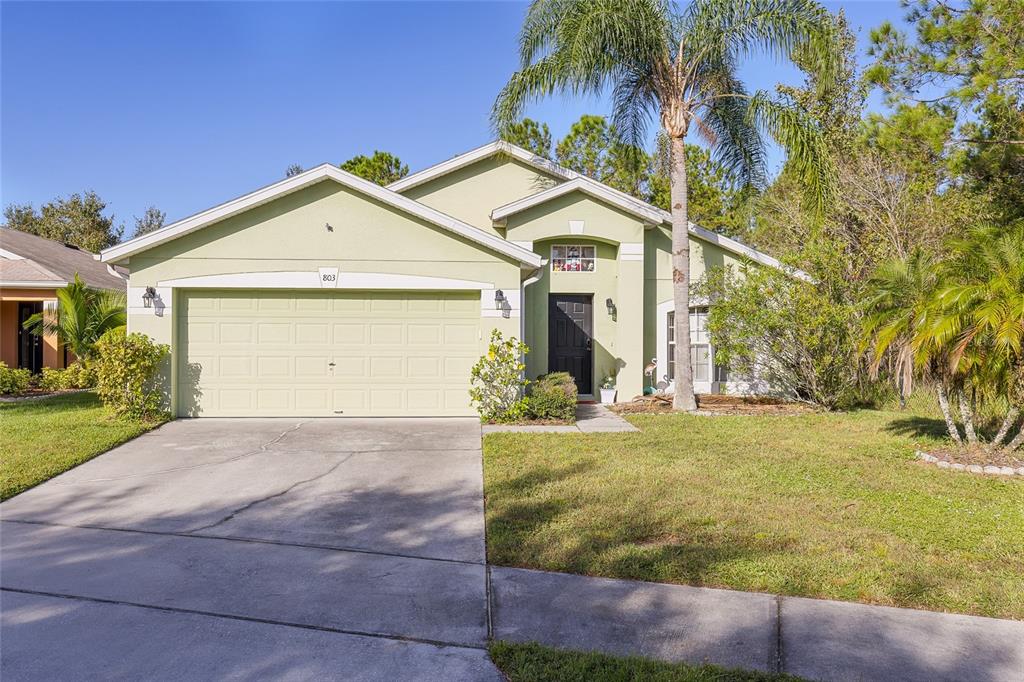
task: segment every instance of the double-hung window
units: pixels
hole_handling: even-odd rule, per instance
[[[592,245],[552,245],[551,250],[551,268],[553,272],[594,272],[596,265],[596,247]]]
[[[707,327],[708,307],[700,307],[691,307],[689,315],[690,339],[691,343],[690,357],[694,383],[704,383],[712,381],[728,381],[728,370],[723,366],[713,365],[713,352]],[[667,373],[670,380],[675,377],[675,311],[669,311],[667,315],[666,340]]]

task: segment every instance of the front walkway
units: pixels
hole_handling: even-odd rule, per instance
[[[635,432],[639,430],[620,416],[610,411],[603,405],[595,403],[578,403],[576,411],[576,423],[572,425],[508,425],[500,424],[483,426],[484,434],[502,432],[533,433],[587,433],[610,432]]]

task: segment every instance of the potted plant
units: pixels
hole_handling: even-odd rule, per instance
[[[601,404],[611,404],[615,402],[616,390],[616,379],[614,375],[606,375],[601,383],[600,388]]]

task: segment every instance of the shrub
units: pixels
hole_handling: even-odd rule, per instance
[[[0,393],[5,395],[22,393],[28,389],[31,383],[32,375],[30,371],[25,369],[10,368],[0,360]]]
[[[67,366],[63,373],[63,387],[66,389],[79,389],[94,388],[97,383],[97,379],[95,371],[90,367],[78,362],[76,362]]]
[[[574,421],[578,395],[577,387],[571,375],[565,372],[558,372],[545,375],[539,378],[533,386],[529,400],[529,408],[531,416],[536,419],[554,419],[568,421]]]
[[[48,391],[58,391],[64,389],[64,374],[63,370],[48,367],[44,367],[36,382],[39,388]]]
[[[528,382],[523,375],[525,368],[521,358],[529,351],[527,346],[513,336],[506,341],[499,330],[495,329],[492,332],[488,352],[472,367],[470,397],[483,420],[498,422],[507,422],[519,420],[527,414],[527,402],[521,393]]]
[[[53,391],[92,388],[96,385],[95,372],[78,362],[69,365],[64,370],[44,367],[40,376],[37,381],[39,387],[48,391]]]
[[[93,362],[99,395],[102,401],[119,415],[134,418],[151,418],[161,412],[163,405],[163,392],[158,384],[160,366],[170,350],[167,345],[154,343],[150,337],[139,333],[127,334],[122,327],[107,332],[96,345],[96,357]]]
[[[862,395],[862,375],[855,355],[859,328],[855,306],[834,299],[822,286],[771,268],[744,266],[739,273],[721,267],[711,270],[697,288],[697,294],[713,301],[708,316],[708,330],[716,350],[716,362],[727,366],[739,376],[761,379],[784,395],[831,409],[843,409],[859,402]]]

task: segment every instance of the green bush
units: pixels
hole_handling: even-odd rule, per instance
[[[493,422],[512,422],[523,418],[527,413],[527,401],[522,395],[522,390],[528,383],[523,376],[524,365],[521,358],[529,351],[527,346],[513,336],[506,341],[499,330],[493,329],[488,352],[472,367],[470,397],[483,420]]]
[[[64,388],[69,389],[81,389],[94,388],[97,384],[97,379],[95,371],[90,367],[76,361],[68,366],[64,371]]]
[[[31,372],[26,369],[20,369],[10,368],[0,360],[0,394],[6,395],[11,394],[18,394],[27,390],[31,384],[32,376]]]
[[[57,369],[44,367],[40,376],[37,380],[37,385],[41,388],[48,391],[54,391],[91,388],[96,387],[96,379],[95,372],[76,361],[64,369]]]
[[[571,375],[565,372],[556,372],[542,376],[534,383],[529,400],[529,409],[531,417],[538,419],[553,419],[574,422],[578,395],[577,387]]]
[[[43,367],[41,373],[36,381],[38,387],[46,391],[58,391],[63,389],[65,379],[63,370],[47,367]]]
[[[93,365],[96,376],[98,393],[102,401],[119,415],[135,418],[151,418],[162,412],[164,392],[158,384],[160,377],[160,366],[169,353],[169,346],[155,343],[146,335],[138,333],[127,334],[122,327],[107,332],[96,345],[96,355]]]

